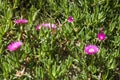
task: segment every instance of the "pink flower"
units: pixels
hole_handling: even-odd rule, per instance
[[[74,17],[70,16],[69,15],[68,22],[72,23],[73,22],[73,18]]]
[[[84,52],[87,54],[91,54],[89,55],[93,54],[96,54],[99,50],[99,48],[95,45],[89,45],[85,47]]]
[[[24,24],[28,23],[28,20],[26,19],[17,19],[19,20],[15,20],[14,23],[17,24]]]
[[[98,40],[102,41],[105,40],[106,36],[103,32],[100,32],[97,34]]]
[[[36,26],[35,29],[39,31],[41,29],[41,25],[40,24]]]
[[[10,51],[14,51],[21,47],[23,43],[20,41],[14,41],[16,42],[11,42],[7,47],[8,50]]]
[[[40,30],[42,28],[40,27],[49,28],[56,29],[57,28],[55,24],[48,23],[44,23],[42,24],[38,24],[40,25],[36,26],[36,30]]]

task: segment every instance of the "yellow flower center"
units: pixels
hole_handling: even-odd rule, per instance
[[[88,52],[94,52],[94,49],[92,48],[88,50],[90,51]]]

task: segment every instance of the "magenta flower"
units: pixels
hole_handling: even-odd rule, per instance
[[[69,15],[68,22],[72,23],[73,22],[73,18],[74,17],[70,16]]]
[[[17,24],[24,24],[28,23],[28,20],[26,19],[17,19],[19,20],[15,20],[14,23]]]
[[[20,41],[14,41],[16,42],[11,42],[7,47],[8,50],[11,51],[11,52],[16,50],[22,46],[24,44]]]
[[[105,40],[106,36],[103,32],[100,32],[97,34],[98,40],[102,41]]]
[[[42,24],[38,24],[40,25],[36,26],[36,30],[38,30],[38,32],[41,28],[42,27],[47,28],[51,29],[49,28],[56,29],[57,28],[55,24],[48,23],[44,23]]]
[[[87,54],[96,54],[99,50],[99,48],[95,45],[89,45],[85,47],[84,52]]]

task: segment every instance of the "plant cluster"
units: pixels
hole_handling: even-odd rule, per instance
[[[119,80],[120,78],[120,14],[120,1],[118,0],[60,0],[5,0],[0,0],[0,58],[0,79],[3,80]]]

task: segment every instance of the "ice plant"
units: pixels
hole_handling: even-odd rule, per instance
[[[55,29],[57,28],[55,24],[48,23],[44,23],[42,24],[38,24],[40,25],[36,26],[36,30],[38,30],[38,32],[41,28],[41,27],[45,28],[49,28],[50,30],[50,28]]]
[[[38,29],[38,32],[41,28],[41,25],[40,24],[35,27],[37,31]]]
[[[17,24],[24,24],[28,23],[28,20],[26,19],[17,19],[19,20],[15,20],[14,23]]]
[[[99,48],[95,45],[87,45],[84,49],[84,51],[87,55],[88,54],[92,55],[90,54],[96,54],[99,50]]]
[[[44,26],[42,27],[49,28],[56,29],[56,25],[54,24],[46,23],[41,25]]]
[[[15,42],[11,42],[7,47],[8,50],[12,52],[13,51],[14,51],[21,47],[23,43],[20,41],[13,41]]]
[[[102,32],[99,32],[97,35],[98,40],[102,41],[106,39],[106,35]]]
[[[73,18],[74,17],[70,16],[69,15],[68,22],[72,23],[73,22]]]

